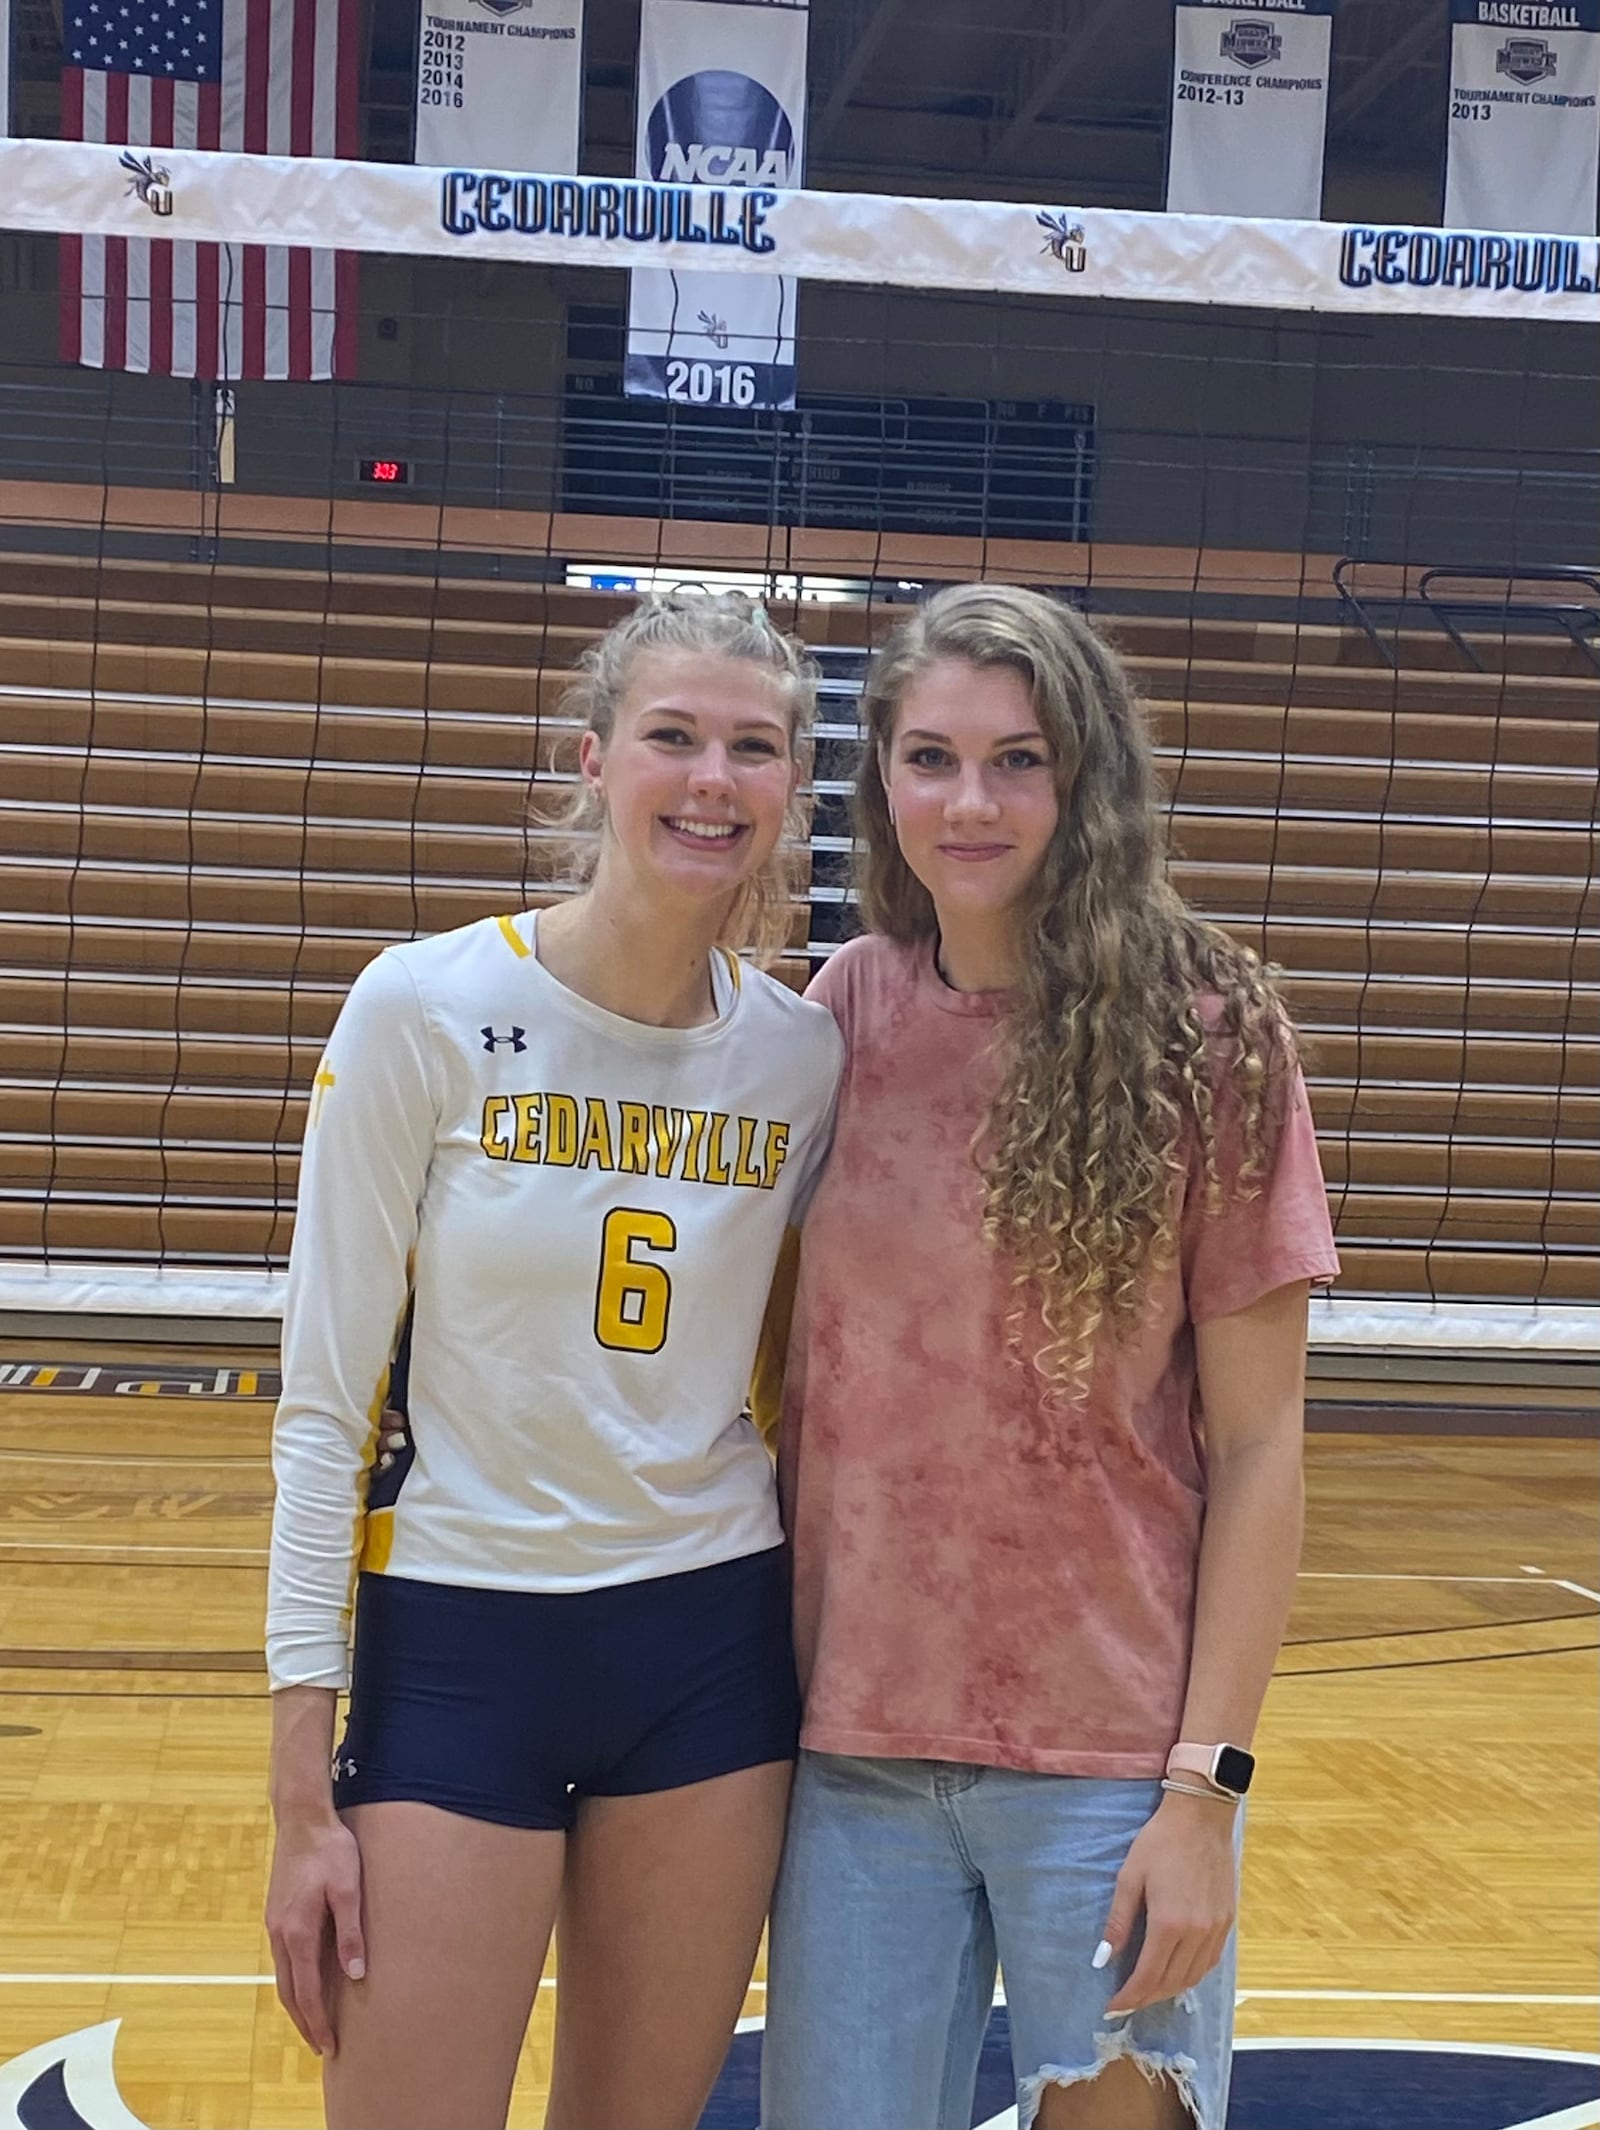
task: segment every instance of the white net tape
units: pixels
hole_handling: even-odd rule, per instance
[[[166,149],[139,150],[37,139],[0,140],[0,223],[12,229],[612,267],[716,268],[842,283],[1298,310],[1571,321],[1600,320],[1600,239],[1581,237],[1214,217],[1039,204],[683,185]]]

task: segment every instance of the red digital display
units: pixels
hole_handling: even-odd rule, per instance
[[[408,485],[410,480],[410,463],[396,459],[374,458],[361,460],[358,464],[358,479],[363,482],[384,485]]]

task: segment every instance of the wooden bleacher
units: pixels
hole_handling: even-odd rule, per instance
[[[0,565],[0,1211],[0,1257],[266,1266],[287,1252],[306,1086],[345,985],[382,944],[542,898],[553,859],[542,831],[572,761],[574,735],[557,714],[565,667],[622,603],[613,595],[480,578],[28,555],[13,524]],[[1116,630],[1146,695],[1171,797],[1176,876],[1186,894],[1285,966],[1311,1048],[1314,1100],[1350,1291],[1380,1295],[1600,1300],[1600,960],[1594,858],[1600,691],[1579,652],[1558,640],[1485,642],[1486,673],[1464,671],[1446,639],[1404,635],[1399,671],[1383,670],[1357,629],[1130,616]],[[806,633],[845,649],[866,639],[865,609],[807,606]],[[1255,558],[1237,577],[1303,581],[1315,558]],[[924,541],[893,565],[954,578],[961,562]],[[1069,583],[1035,558],[989,555],[990,573]],[[1127,552],[1123,582],[1182,574]],[[806,911],[797,907],[790,980],[805,980]],[[729,527],[714,527],[701,566],[732,558]],[[1102,552],[1099,597],[1118,573]]]

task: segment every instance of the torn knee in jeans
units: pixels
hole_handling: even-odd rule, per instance
[[[1153,2085],[1169,2081],[1196,2130],[1222,2130],[1219,2124],[1208,2124],[1202,2116],[1196,2090],[1198,2067],[1194,2059],[1180,2052],[1141,2049],[1125,2027],[1102,2031],[1096,2038],[1097,2062],[1079,2069],[1047,2064],[1037,2072],[1018,2080],[1018,2130],[1032,2130],[1048,2087],[1070,2088],[1095,2081],[1111,2063],[1127,2061]]]

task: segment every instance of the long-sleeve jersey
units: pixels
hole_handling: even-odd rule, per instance
[[[781,1538],[768,1456],[742,1410],[778,1248],[825,1154],[843,1047],[831,1015],[731,957],[714,957],[717,1020],[691,1029],[657,1029],[610,1014],[556,982],[534,954],[535,916],[524,912],[386,950],[355,981],[313,1081],[285,1313],[267,1635],[271,1684],[345,1685],[356,1568],[457,1585],[551,1591],[587,1589],[711,1565],[776,1545]],[[409,1312],[409,1454],[375,1479],[378,1429],[398,1337]]]

